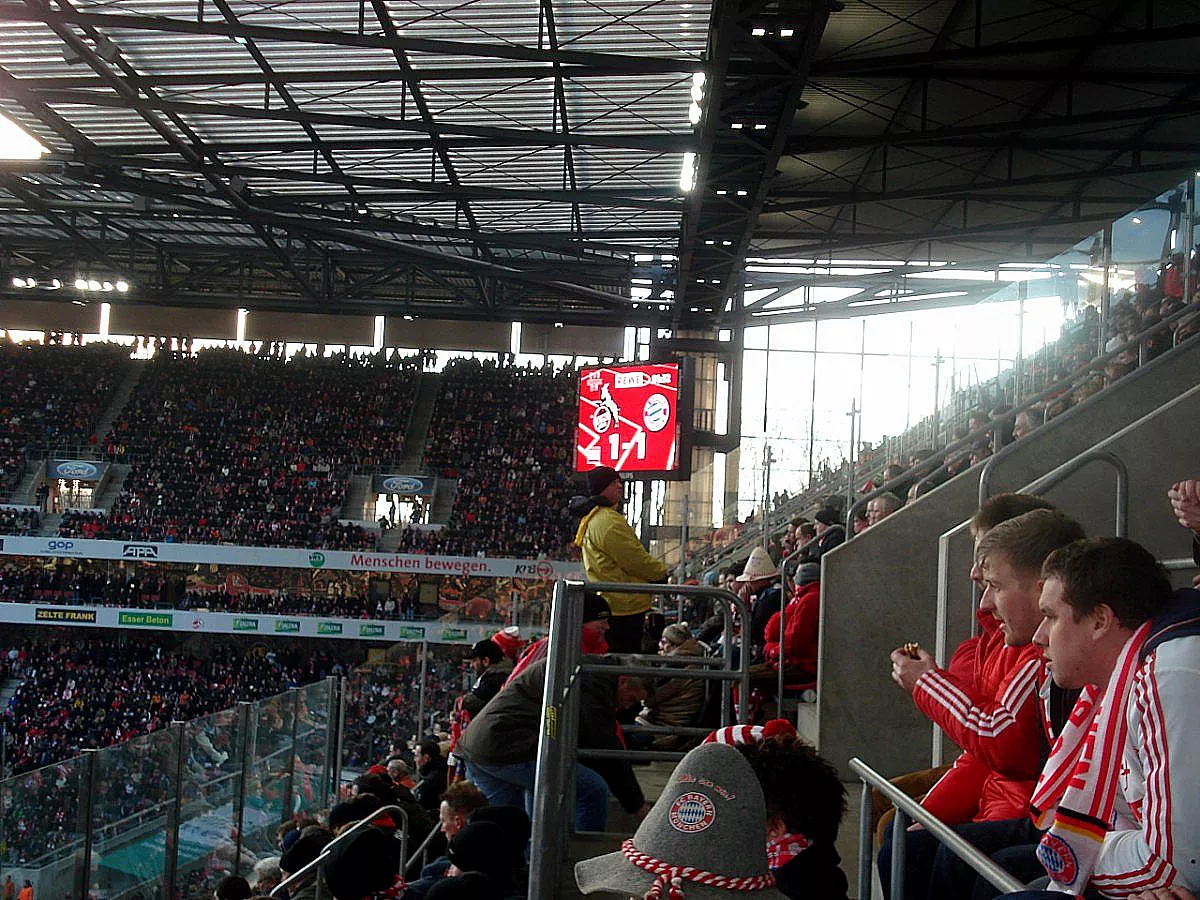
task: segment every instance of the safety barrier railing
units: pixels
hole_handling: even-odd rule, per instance
[[[280,896],[290,896],[289,888],[302,882],[315,875],[322,862],[330,855],[332,848],[367,828],[382,814],[393,815],[399,812],[402,825],[398,839],[400,844],[400,861],[406,861],[409,822],[407,813],[402,807],[395,805],[382,806],[369,816],[359,821],[335,837],[324,847],[316,858],[279,883],[267,896],[273,897]]]
[[[1195,306],[1189,306],[1163,319],[1100,356],[1084,364],[1038,393],[1022,400],[1021,404],[1004,415],[1005,422],[1024,412],[1028,412],[1102,370],[1108,364],[1124,353],[1141,346],[1144,341],[1197,312]],[[847,511],[846,518],[847,539],[853,538],[853,522],[856,515],[870,500],[898,486],[928,477],[929,473],[921,474],[922,470],[929,468],[930,463],[925,460],[858,499]],[[989,432],[993,432],[994,451],[985,464],[985,468],[991,465],[999,458],[1006,458],[1018,442],[1014,441],[1005,444],[999,439],[1001,428],[999,423],[992,424],[949,444],[937,452],[943,458],[957,451],[969,449]],[[1200,346],[1200,335],[1195,335],[1174,346]],[[1074,407],[1061,414],[1067,416],[1074,414]],[[1150,363],[1157,363],[1169,354],[1165,354]]]
[[[1000,892],[1007,893],[1024,890],[1024,885],[928,811],[860,759],[852,758],[849,762],[850,769],[862,780],[859,840],[858,900],[872,900],[872,872],[874,857],[872,817],[872,789],[877,790],[895,806],[895,816],[892,823],[892,850],[890,873],[890,900],[904,900],[905,851],[907,829],[912,822],[918,823]]]
[[[701,586],[562,581],[555,583],[548,640],[546,676],[539,732],[533,798],[532,853],[529,900],[551,900],[559,895],[560,865],[566,849],[566,838],[573,829],[575,769],[581,759],[672,761],[682,758],[682,753],[646,750],[586,750],[578,748],[581,681],[585,675],[671,677],[735,683],[739,686],[736,722],[747,722],[749,682],[749,611],[743,600],[726,590]],[[719,659],[697,657],[679,658],[637,655],[608,664],[584,663],[581,642],[585,589],[602,593],[675,594],[712,599],[723,604],[725,638]],[[721,693],[721,725],[734,724],[728,688]],[[735,663],[731,636],[735,616],[741,623],[739,656]],[[671,733],[700,735],[710,729],[670,729]]]
[[[1115,473],[1114,536],[1126,537],[1128,529],[1129,483],[1128,468],[1120,456],[1109,450],[1090,449],[1076,456],[1019,489],[1020,493],[1039,494],[1056,486],[1089,465],[1098,462],[1112,467]],[[937,597],[935,625],[935,661],[940,665],[945,665],[949,654],[950,584],[950,547],[953,540],[970,528],[969,519],[940,534],[938,541]],[[980,507],[991,494],[994,456],[981,468],[978,497]],[[980,599],[978,587],[974,585],[971,596],[971,607],[968,617],[974,635],[978,626],[974,613]],[[935,765],[941,763],[942,745],[939,729],[934,725],[932,759]]]

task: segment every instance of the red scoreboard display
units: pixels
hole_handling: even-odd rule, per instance
[[[581,370],[576,440],[575,471],[583,472],[602,465],[624,472],[670,472],[679,469],[678,401],[680,394],[680,366],[676,363],[666,364],[642,364],[586,368]]]

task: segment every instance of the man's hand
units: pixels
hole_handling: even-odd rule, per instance
[[[1168,491],[1168,496],[1173,510],[1181,525],[1191,530],[1195,533],[1200,534],[1200,480],[1191,479],[1175,483]]]
[[[1194,895],[1182,886],[1176,885],[1133,894],[1129,896],[1128,900],[1195,900]]]
[[[892,670],[891,674],[894,681],[906,691],[911,694],[917,681],[923,674],[936,668],[935,662],[930,654],[922,649],[917,649],[918,658],[914,659],[905,653],[903,648],[898,648],[891,653]]]

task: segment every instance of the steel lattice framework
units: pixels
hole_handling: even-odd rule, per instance
[[[101,272],[132,281],[134,302],[205,306],[704,329],[773,314],[770,301],[803,284],[858,284],[850,274],[785,277],[747,270],[746,257],[824,261],[853,258],[907,271],[931,261],[1045,260],[1195,170],[1200,77],[1192,59],[1200,36],[1200,6],[1181,0],[881,0],[715,0],[114,0],[5,0],[0,3],[0,110],[52,151],[40,161],[0,164],[0,268],[7,271]],[[694,187],[679,185],[686,154],[695,154]],[[742,300],[748,286],[773,290],[753,305]],[[688,111],[701,72],[700,117]],[[0,295],[27,297],[3,279]]]

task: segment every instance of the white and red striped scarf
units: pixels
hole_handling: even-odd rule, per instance
[[[1036,854],[1051,877],[1051,889],[1082,896],[1094,871],[1105,834],[1111,829],[1121,764],[1128,733],[1127,707],[1140,661],[1140,652],[1152,625],[1147,621],[1126,641],[1100,702],[1096,702],[1098,691],[1088,687],[1081,695],[1066,726],[1055,742],[1031,799],[1031,810],[1038,828],[1049,828],[1040,843]]]
[[[757,744],[765,739],[776,736],[797,736],[797,731],[788,720],[774,719],[767,722],[763,725],[738,725],[725,727],[712,732],[704,738],[703,743],[717,743],[735,745]]]

